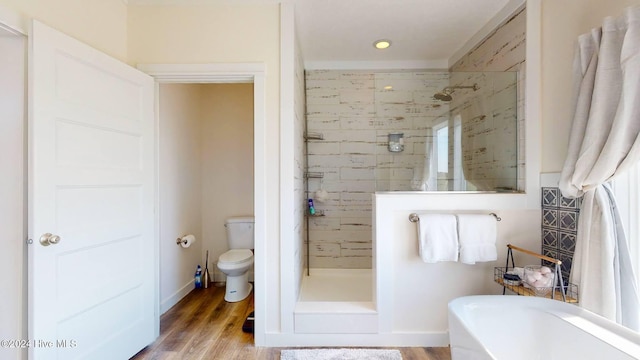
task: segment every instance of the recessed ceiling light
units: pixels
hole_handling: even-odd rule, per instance
[[[390,40],[378,40],[373,43],[373,44],[375,48],[380,49],[385,49],[389,47],[390,47],[391,43]]]
[[[385,86],[384,85],[384,90],[392,90],[393,88],[393,86],[389,85]]]

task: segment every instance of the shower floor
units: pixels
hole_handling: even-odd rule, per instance
[[[310,271],[310,276],[304,276],[302,282],[299,299],[302,302],[315,302],[319,301],[338,302],[368,302],[372,301],[372,269],[312,269]]]

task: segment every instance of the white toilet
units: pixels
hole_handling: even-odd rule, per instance
[[[253,263],[254,233],[254,216],[229,217],[225,222],[227,242],[229,246],[230,250],[224,253],[218,258],[217,268],[227,276],[225,299],[228,302],[237,302],[246,298],[250,293],[253,285],[248,282],[248,271]]]

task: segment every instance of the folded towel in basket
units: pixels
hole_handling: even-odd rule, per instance
[[[418,236],[419,248],[419,253],[423,261],[429,263],[433,263],[441,261],[458,261],[458,237],[456,229],[456,217],[452,214],[419,214]]]
[[[468,264],[474,264],[477,262],[497,261],[497,251],[496,247],[497,231],[496,219],[493,215],[475,214],[457,214],[460,249],[460,262]]]

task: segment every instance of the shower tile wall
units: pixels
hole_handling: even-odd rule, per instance
[[[427,152],[427,139],[433,136],[432,129],[440,124],[449,124],[449,103],[433,99],[433,95],[449,85],[451,75],[447,72],[399,72],[397,73],[379,73],[375,74],[376,86],[375,98],[376,102],[376,119],[375,123],[377,143],[376,150],[377,157],[375,173],[377,191],[401,191],[424,190],[421,186],[425,181],[424,176],[425,156]],[[404,137],[404,150],[399,153],[389,152],[388,147],[388,134],[394,132],[402,132]],[[438,176],[438,189],[447,189],[447,178]],[[433,188],[427,190],[437,190]]]
[[[517,141],[518,145],[517,164],[517,188],[523,191],[525,184],[525,114],[524,110],[525,88],[525,63],[526,21],[526,10],[525,8],[508,19],[452,66],[450,70],[454,72],[518,71],[517,106],[518,129]],[[455,79],[456,84],[464,79]]]
[[[451,86],[478,86],[478,90],[462,89],[456,91],[450,104],[451,117],[454,123],[460,122],[461,161],[467,190],[493,190],[514,191],[519,189],[517,178],[518,155],[517,100],[517,73],[511,72],[456,72],[451,74]],[[452,163],[448,174],[454,174]],[[454,151],[450,143],[450,154]],[[453,137],[452,130],[449,135]]]
[[[306,158],[304,138],[304,134],[306,129],[305,118],[305,89],[304,66],[300,48],[296,42],[296,51],[294,95],[294,114],[295,118],[294,131],[294,154],[295,168],[294,179],[295,217],[294,225],[295,227],[296,241],[294,246],[295,262],[294,277],[301,284],[306,256],[305,236],[306,230],[305,213],[306,209],[305,202],[306,197],[305,190],[305,183],[304,174],[306,166]],[[299,287],[295,288],[299,291]]]
[[[309,218],[310,268],[371,268],[372,256],[372,196],[375,191],[399,185],[395,182],[404,182],[408,187],[416,172],[421,174],[414,164],[423,162],[410,158],[417,157],[424,158],[425,136],[425,127],[447,111],[431,98],[434,92],[441,89],[448,84],[448,73],[438,72],[376,74],[364,71],[306,71],[307,109],[307,132],[322,133],[325,140],[309,140],[308,171],[322,173],[324,178],[308,178],[310,195],[322,187],[330,194],[325,202],[315,201],[316,209],[326,216]],[[405,132],[405,151],[400,155],[391,155],[387,149],[388,132]],[[385,90],[386,85],[393,85],[393,91]],[[380,181],[376,189],[376,178]]]

